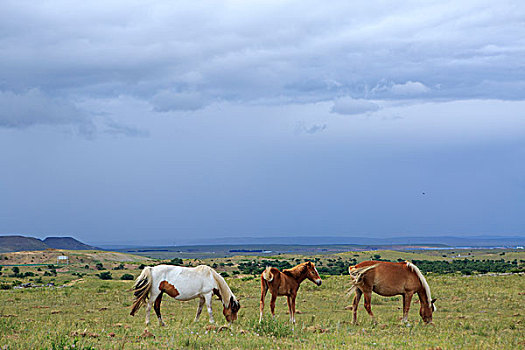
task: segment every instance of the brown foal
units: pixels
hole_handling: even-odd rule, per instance
[[[268,290],[270,290],[272,296],[271,298],[270,307],[272,316],[275,316],[275,304],[277,296],[287,296],[287,301],[289,309],[291,323],[295,323],[295,301],[299,287],[302,281],[308,279],[320,286],[322,281],[313,263],[309,261],[298,265],[290,269],[286,269],[281,272],[277,268],[269,267],[266,268],[261,275],[261,289],[260,312],[260,323],[262,320],[264,305],[264,300]]]
[[[403,322],[407,322],[408,314],[412,297],[414,293],[418,294],[420,302],[420,315],[425,323],[432,323],[432,313],[436,310],[434,305],[435,299],[431,299],[430,289],[426,280],[418,268],[413,264],[407,261],[398,263],[379,261],[366,261],[351,267],[350,265],[349,270],[353,285],[348,293],[356,292],[353,301],[353,323],[357,323],[357,314],[358,304],[363,293],[364,295],[364,306],[366,310],[373,319],[374,315],[371,309],[371,294],[374,292],[382,296],[388,296],[403,295]]]

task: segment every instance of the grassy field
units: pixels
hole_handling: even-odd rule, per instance
[[[210,327],[205,311],[198,323],[192,322],[197,306],[197,300],[181,302],[165,297],[161,308],[168,327],[160,327],[152,312],[152,323],[145,335],[144,314],[143,309],[134,317],[128,316],[133,294],[129,291],[134,281],[117,280],[125,273],[138,274],[138,261],[124,264],[125,269],[111,270],[114,280],[102,280],[94,275],[99,272],[79,263],[57,270],[57,276],[38,276],[45,282],[52,279],[58,287],[65,283],[68,287],[35,288],[0,290],[0,349],[90,349],[219,348],[239,349],[248,348],[271,349],[283,348],[434,349],[464,348],[509,349],[525,348],[525,308],[525,276],[519,274],[495,276],[491,275],[462,276],[457,274],[427,276],[438,310],[434,315],[434,326],[426,326],[420,323],[418,297],[414,298],[408,325],[401,324],[401,297],[385,298],[373,295],[372,308],[378,319],[377,325],[373,323],[361,304],[359,310],[359,325],[351,325],[351,311],[345,308],[352,302],[345,292],[349,285],[347,276],[326,276],[322,286],[318,287],[308,281],[303,282],[297,301],[297,324],[294,331],[288,322],[285,298],[278,298],[275,319],[271,319],[267,305],[264,323],[258,324],[259,280],[250,276],[238,276],[226,279],[242,304],[238,321],[230,328],[218,328],[225,323],[220,302],[214,300],[214,313],[217,324]],[[8,276],[9,269],[4,267],[0,282],[6,283],[16,279]],[[119,262],[102,261],[108,270],[119,266]],[[38,274],[37,266],[20,267],[21,272],[33,271]],[[383,256],[395,255],[389,252],[380,252]]]

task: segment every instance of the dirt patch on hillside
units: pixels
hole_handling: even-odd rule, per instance
[[[144,257],[114,252],[90,251],[72,251],[52,249],[48,249],[43,251],[27,251],[7,253],[2,253],[1,256],[0,264],[11,265],[40,264],[57,264],[57,257],[63,255],[68,256],[70,264],[92,264],[96,262],[112,262],[116,263],[129,262],[147,262],[152,259]]]

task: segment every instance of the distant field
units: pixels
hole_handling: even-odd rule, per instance
[[[200,258],[219,258],[230,257],[239,255],[250,256],[272,256],[286,254],[304,254],[308,255],[323,254],[334,254],[351,251],[395,250],[402,250],[413,249],[417,247],[423,247],[437,249],[446,247],[445,245],[439,244],[414,246],[410,245],[395,245],[391,246],[377,245],[337,244],[327,245],[302,245],[280,244],[245,244],[243,245],[205,245],[183,246],[147,247],[139,247],[123,249],[118,249],[119,252],[135,254],[160,259],[174,258],[174,257],[187,259]]]
[[[152,312],[152,323],[148,330],[156,337],[144,338],[144,310],[134,317],[129,316],[132,295],[129,290],[133,282],[118,280],[125,274],[138,275],[140,263],[153,264],[158,262],[138,257],[122,262],[122,255],[77,252],[79,261],[67,266],[19,266],[19,275],[32,272],[35,276],[11,277],[13,267],[3,267],[0,282],[1,287],[10,288],[13,283],[47,283],[52,281],[63,288],[36,288],[0,290],[0,348],[19,349],[37,348],[58,349],[158,348],[233,349],[253,348],[268,349],[282,348],[435,349],[461,348],[512,349],[525,348],[525,278],[524,274],[494,275],[428,274],[427,278],[434,297],[438,298],[434,326],[421,325],[416,296],[411,309],[408,326],[401,323],[401,297],[387,298],[373,296],[372,307],[379,323],[373,324],[361,303],[359,311],[359,325],[350,325],[351,311],[344,308],[352,302],[345,293],[349,285],[347,276],[325,276],[323,285],[318,287],[306,280],[301,287],[297,301],[297,325],[294,331],[290,328],[284,297],[277,300],[277,319],[271,320],[267,309],[263,325],[258,325],[259,280],[250,275],[241,274],[233,275],[240,262],[259,261],[257,257],[238,257],[224,259],[184,260],[184,263],[217,265],[217,270],[230,274],[226,279],[240,300],[242,306],[238,321],[232,328],[221,332],[209,327],[205,311],[199,323],[192,323],[198,301],[180,302],[165,298],[162,307],[167,327],[160,328]],[[362,260],[378,255],[385,259],[453,260],[452,252],[431,251],[417,252],[370,251],[314,256],[322,265],[355,259]],[[523,252],[475,250],[475,259],[485,257],[524,260]],[[308,257],[297,255],[282,255],[265,259],[301,261]],[[224,324],[219,300],[214,302],[214,314],[219,326]],[[95,275],[109,272],[114,279],[104,281]],[[1,258],[9,257],[4,262],[13,261],[13,256],[2,254]],[[33,259],[42,260],[35,251]]]

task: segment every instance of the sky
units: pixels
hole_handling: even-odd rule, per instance
[[[214,237],[343,236],[395,237],[399,236],[478,235],[525,236],[525,7],[521,1],[315,1],[103,1],[5,1],[0,2],[0,235],[19,234],[37,237],[72,236],[89,243],[170,244]]]

